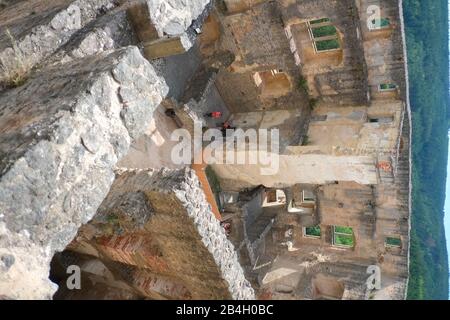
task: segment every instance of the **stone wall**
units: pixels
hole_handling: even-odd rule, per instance
[[[172,170],[163,169],[159,171],[146,170],[126,171],[119,172],[112,187],[93,220],[86,227],[81,229],[77,238],[69,247],[70,250],[100,257],[106,265],[111,260],[134,266],[143,272],[153,273],[155,278],[175,283],[186,288],[187,292],[185,298],[198,299],[253,299],[253,290],[244,276],[232,244],[228,241],[224,231],[219,222],[214,216],[202,190],[194,171],[188,169]],[[166,292],[162,295],[171,298],[178,298]],[[86,246],[96,249],[86,251]]]
[[[24,86],[1,93],[1,164],[0,223],[2,227],[2,252],[12,254],[18,249],[26,251],[26,255],[18,254],[10,271],[2,274],[2,293],[8,294],[8,282],[13,281],[15,286],[39,283],[37,279],[22,284],[11,276],[30,257],[36,258],[45,256],[48,262],[55,250],[62,250],[73,237],[80,225],[90,220],[106,194],[114,178],[112,169],[117,161],[126,154],[132,140],[140,135],[148,125],[153,112],[167,92],[166,84],[157,77],[152,67],[141,55],[137,48],[130,47],[89,57],[63,65],[54,66],[33,75]],[[21,297],[40,297],[28,295],[31,291]],[[46,278],[46,273],[35,276]],[[41,251],[34,249],[32,245],[37,245]]]
[[[51,297],[56,288],[48,278],[50,260],[55,252],[63,250],[75,235],[79,227],[89,221],[106,195],[114,179],[113,169],[118,161],[127,153],[131,143],[147,130],[155,110],[169,91],[159,64],[157,73],[135,45],[137,38],[127,15],[127,6],[120,1],[64,0],[53,1],[42,0],[38,1],[19,1],[0,11],[0,60],[2,85],[0,89],[0,172],[0,255],[2,259],[0,278],[0,294],[12,298],[34,299]],[[186,29],[201,12],[208,1],[194,2],[171,2],[177,10],[169,10],[173,15],[164,15],[164,20],[159,21],[162,30],[171,31],[171,20],[179,22]],[[9,73],[19,67],[23,72],[16,83],[9,83]],[[188,16],[179,16],[187,4],[191,10]],[[150,2],[159,8],[163,11],[164,3]]]

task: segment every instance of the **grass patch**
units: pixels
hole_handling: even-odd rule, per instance
[[[298,88],[304,92],[305,94],[309,95],[309,91],[310,92],[307,80],[304,76],[300,76],[300,78],[298,82]]]
[[[330,40],[326,40],[316,41],[317,52],[318,51],[326,51],[330,50],[339,49],[340,48],[340,44],[338,40],[336,39],[332,39]]]
[[[337,34],[337,30],[334,26],[330,25],[325,25],[327,26],[316,27],[318,28],[313,28],[312,31],[314,38],[318,38],[328,36],[335,35]]]
[[[303,140],[301,145],[303,146],[307,146],[311,144],[311,142],[308,135],[305,135],[303,138]]]
[[[310,90],[307,79],[303,76],[300,76],[297,86],[299,90],[306,94],[308,98],[308,103],[311,110],[313,110],[317,105],[319,101],[318,99],[310,96]]]
[[[354,239],[353,230],[351,227],[339,226],[334,226],[333,229],[333,240],[334,245],[349,247],[353,247],[355,243],[354,244]]]
[[[210,186],[213,193],[215,197],[218,208],[219,206],[219,211],[223,210],[222,209],[220,204],[220,200],[219,195],[222,190],[220,185],[220,181],[218,177],[211,166],[208,165],[205,169],[205,173]]]
[[[1,63],[0,68],[0,84],[2,87],[11,88],[18,87],[24,84],[28,78],[30,71],[32,68],[32,64],[30,60],[26,58],[21,50],[18,46],[16,41],[8,29],[6,33],[9,38],[11,42],[14,53],[13,55],[12,63],[6,63],[1,58],[0,63]]]

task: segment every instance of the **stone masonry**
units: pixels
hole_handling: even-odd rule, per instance
[[[193,170],[187,169],[169,170],[163,169],[158,171],[148,170],[122,170],[118,172],[116,179],[108,195],[103,202],[94,218],[86,228],[91,230],[80,229],[79,235],[69,247],[73,251],[102,257],[104,263],[110,260],[134,266],[143,272],[152,272],[155,279],[164,279],[169,283],[175,283],[186,288],[186,297],[193,299],[253,299],[254,295],[250,284],[245,278],[233,246],[228,240],[219,222],[214,216]],[[167,297],[173,297],[174,292],[161,292]],[[99,253],[91,253],[94,249]],[[86,251],[87,246],[92,249]]]
[[[0,99],[2,108],[1,129],[2,170],[0,203],[2,234],[0,248],[5,255],[20,249],[21,254],[15,254],[16,262],[7,273],[1,273],[1,291],[6,290],[9,281],[13,281],[15,286],[28,291],[23,297],[36,298],[41,296],[29,295],[28,283],[48,282],[46,273],[36,274],[37,280],[24,279],[23,285],[13,275],[21,269],[29,258],[48,260],[56,250],[63,250],[75,235],[80,225],[90,220],[109,189],[114,179],[113,169],[115,164],[127,151],[132,140],[142,132],[150,120],[153,112],[168,90],[164,82],[156,76],[150,64],[144,59],[136,48],[130,47],[74,61],[64,66],[55,66],[34,75],[22,87],[3,93]]]

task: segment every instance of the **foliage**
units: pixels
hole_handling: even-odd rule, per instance
[[[351,227],[337,226],[335,226],[334,229],[335,232],[340,233],[351,235],[353,235],[353,231]]]
[[[335,235],[334,242],[334,244],[341,246],[345,246],[352,247],[354,246],[354,241],[353,237],[341,235]]]
[[[392,90],[397,88],[395,84],[389,83],[382,83],[384,84],[380,84],[380,90]]]
[[[334,244],[339,245],[351,247],[355,246],[354,245],[354,239],[353,230],[351,227],[339,226],[334,226],[334,231],[333,229],[334,237]]]
[[[301,91],[302,89],[304,93],[309,95],[309,88],[307,79],[305,77],[301,76],[298,83],[298,87]]]
[[[448,299],[448,265],[445,235],[443,222],[444,212],[446,172],[448,149],[449,100],[448,96],[449,84],[448,72],[449,68],[448,57],[448,5],[447,0],[404,0],[404,7],[408,54],[411,108],[413,113],[413,199],[412,222],[410,256],[410,271],[408,299]]]
[[[11,88],[20,86],[24,84],[28,77],[31,69],[32,65],[31,61],[24,56],[21,50],[18,46],[16,41],[8,29],[6,33],[10,39],[13,51],[13,59],[12,63],[6,63],[0,59],[0,87],[6,87]]]
[[[311,144],[311,141],[309,140],[309,136],[307,135],[306,134],[303,138],[301,145],[303,146],[307,146]]]
[[[311,25],[323,23],[328,22],[331,20],[328,18],[321,18],[323,19],[319,19],[310,21],[310,23]]]
[[[319,101],[318,99],[311,96],[310,94],[310,90],[307,79],[304,76],[300,76],[297,86],[299,90],[303,92],[306,95],[308,99],[308,104],[311,110],[313,110],[317,105]]]
[[[335,27],[331,25],[327,25],[325,26],[318,27],[316,28],[312,28],[312,31],[314,38],[318,38],[327,36],[336,35],[337,33],[337,31]]]
[[[340,44],[338,40],[336,39],[332,39],[330,40],[324,40],[316,41],[317,52],[318,51],[323,51],[336,49],[340,48]]]
[[[211,189],[215,196],[217,205],[219,206],[219,210],[221,209],[220,206],[220,201],[219,197],[220,193],[222,190],[220,185],[220,181],[216,174],[211,166],[207,165],[205,169],[205,173],[208,181],[210,185]]]
[[[316,237],[320,237],[321,235],[321,231],[320,226],[316,226],[312,227],[306,227],[305,230],[306,235],[309,236]]]
[[[397,247],[401,247],[401,240],[400,238],[388,237],[386,239],[386,245],[391,246]]]

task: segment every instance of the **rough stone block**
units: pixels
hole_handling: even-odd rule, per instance
[[[0,98],[0,158],[0,169],[2,174],[0,181],[0,255],[8,254],[15,257],[15,263],[11,265],[8,272],[0,273],[0,294],[6,294],[16,298],[45,298],[45,294],[33,290],[30,286],[42,287],[41,282],[48,287],[50,282],[47,278],[49,260],[55,251],[64,249],[75,235],[79,226],[90,220],[108,191],[114,179],[113,166],[127,151],[132,140],[140,135],[147,127],[154,111],[168,91],[164,81],[157,77],[152,67],[136,47],[129,47],[60,65],[56,65],[35,74],[21,87],[3,92]],[[24,278],[24,282],[12,275],[33,262],[40,261],[38,265],[27,277],[36,277],[32,280]]]

